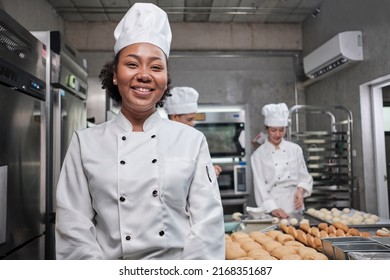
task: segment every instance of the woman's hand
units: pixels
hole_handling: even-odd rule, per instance
[[[300,210],[302,208],[303,204],[303,199],[304,189],[300,187],[297,187],[297,189],[294,195],[294,205],[296,210]]]
[[[274,210],[270,213],[274,216],[282,219],[286,218],[290,217],[289,216],[283,209],[279,208]]]

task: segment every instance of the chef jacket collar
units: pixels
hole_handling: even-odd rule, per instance
[[[158,111],[156,110],[150,117],[145,120],[143,127],[144,131],[145,131],[149,130],[157,125],[162,119]],[[130,121],[123,115],[121,111],[120,110],[116,118],[116,121],[121,128],[125,131],[127,132],[131,132],[133,131],[133,127]]]
[[[274,151],[275,149],[276,151],[276,147],[267,139],[263,145],[265,145],[265,148],[270,152]],[[285,149],[285,141],[283,138],[279,145],[279,148],[280,150]]]

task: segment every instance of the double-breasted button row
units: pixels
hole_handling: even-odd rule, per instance
[[[166,231],[163,230],[159,231],[159,235],[162,236],[166,235],[165,234],[165,232]],[[126,235],[125,238],[128,242],[129,241],[131,240],[131,236],[130,235]]]

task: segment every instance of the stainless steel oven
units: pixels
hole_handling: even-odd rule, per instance
[[[250,191],[248,181],[248,172],[246,162],[246,151],[245,149],[247,137],[245,127],[246,123],[245,116],[245,106],[204,105],[200,104],[195,120],[195,128],[203,132],[207,140],[211,156],[214,164],[219,164],[222,168],[222,172],[218,178],[218,182],[225,214],[230,214],[237,211],[244,211]]]

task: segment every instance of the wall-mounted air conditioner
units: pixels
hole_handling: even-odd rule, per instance
[[[338,34],[303,58],[304,71],[307,76],[312,79],[316,79],[323,78],[332,74],[341,69],[352,64],[363,60],[362,37],[362,31],[346,31]]]

